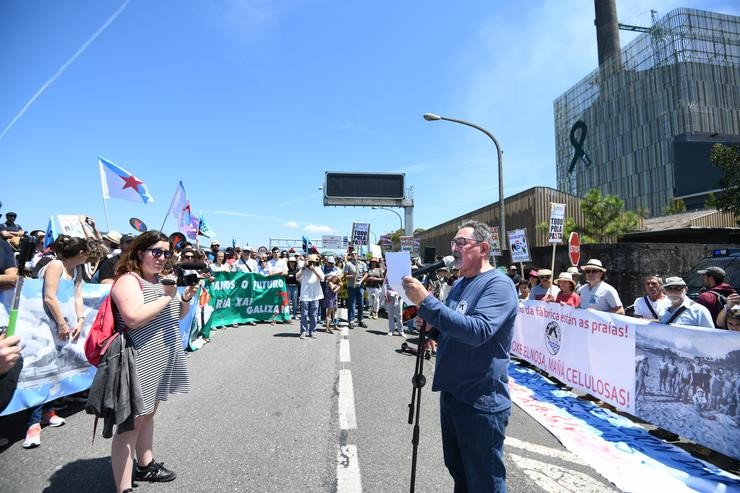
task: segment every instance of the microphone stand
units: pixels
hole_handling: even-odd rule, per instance
[[[412,445],[413,443],[410,488],[410,492],[414,493],[415,489],[416,469],[420,429],[419,425],[421,402],[421,392],[426,383],[426,379],[423,373],[423,369],[424,357],[423,358],[426,329],[426,322],[423,322],[419,332],[418,344],[416,357],[415,370],[412,380],[412,394],[411,401],[409,405],[408,424],[414,424],[413,430]]]

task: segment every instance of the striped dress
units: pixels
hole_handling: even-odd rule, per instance
[[[144,403],[144,410],[140,415],[150,414],[154,411],[155,401],[164,401],[168,399],[169,394],[189,393],[191,389],[189,373],[179,331],[180,302],[176,296],[155,318],[137,329],[128,332],[132,339],[137,352],[136,357],[136,367],[141,387]],[[165,294],[162,284],[154,284],[140,278],[145,303],[151,303]],[[126,326],[116,310],[117,323],[121,326]]]

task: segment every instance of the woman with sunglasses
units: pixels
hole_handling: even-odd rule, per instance
[[[153,454],[154,415],[160,401],[167,400],[170,394],[190,393],[190,380],[179,332],[179,320],[187,314],[190,307],[189,303],[196,292],[198,286],[188,286],[179,297],[175,283],[162,284],[160,274],[172,255],[168,237],[157,231],[147,231],[136,238],[116,266],[117,279],[111,291],[112,300],[115,305],[116,327],[123,327],[136,349],[136,368],[144,402],[144,412],[135,418],[135,430],[115,433],[112,441],[111,454],[113,474],[118,493],[132,492],[132,479],[138,481],[163,482],[175,479],[175,473],[154,461]],[[137,459],[137,466],[133,465],[134,452]]]

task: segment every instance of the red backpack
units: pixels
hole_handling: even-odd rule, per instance
[[[109,293],[103,300],[99,308],[95,319],[92,324],[84,344],[84,349],[85,355],[89,363],[97,368],[113,340],[115,335],[119,332],[116,328],[115,319],[115,306]],[[141,280],[139,284],[141,288]]]

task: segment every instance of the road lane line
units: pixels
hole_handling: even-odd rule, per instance
[[[339,376],[339,386],[338,406],[340,430],[356,429],[355,407],[351,371],[347,369],[341,369]]]
[[[344,338],[343,337],[340,341],[339,354],[340,362],[346,363],[350,362],[350,355],[349,340]]]
[[[504,442],[506,446],[512,447],[539,454],[545,456],[550,457],[577,464],[582,464],[582,462],[575,454],[565,451],[563,451],[523,441],[513,437],[506,437]]]
[[[337,493],[361,493],[362,491],[360,470],[357,455],[357,449],[355,445],[341,445],[338,447],[337,466]]]

